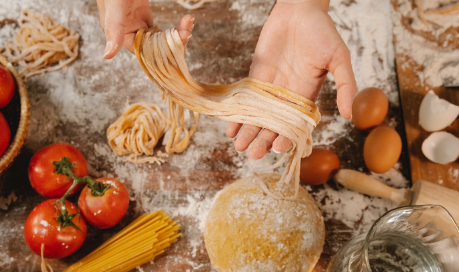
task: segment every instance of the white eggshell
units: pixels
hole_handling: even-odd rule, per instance
[[[453,135],[447,132],[441,131],[443,132],[436,132],[432,133],[429,137],[425,139],[422,145],[422,151],[425,156],[430,160],[436,163],[442,164],[446,164],[455,161],[459,156],[459,139]]]
[[[427,131],[436,131],[441,130],[448,126],[456,119],[459,114],[459,106],[452,104],[444,99],[440,99],[433,91],[429,91],[424,97],[420,106],[419,113],[419,124]]]

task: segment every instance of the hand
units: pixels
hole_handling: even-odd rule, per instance
[[[286,88],[313,101],[317,98],[328,71],[333,73],[338,91],[337,96],[337,103],[340,114],[347,119],[351,117],[353,97],[357,91],[357,87],[351,65],[350,52],[337,31],[328,13],[328,0],[278,0],[262,30],[255,52],[249,76],[270,83]],[[259,134],[261,128],[251,125],[245,125],[234,144],[237,151],[245,151],[253,141],[252,146],[249,151],[249,157],[260,160],[272,147],[275,152],[286,152],[292,145],[291,141],[275,132],[265,129]],[[231,138],[236,137],[243,124],[229,122],[226,133]]]
[[[145,29],[153,26],[153,15],[148,0],[97,0],[100,17],[100,22],[107,39],[107,43],[104,55],[104,59],[111,59],[118,53],[122,45],[133,54],[134,52],[134,41],[136,32],[141,29]],[[177,29],[185,47],[190,37],[193,26],[194,17],[191,15],[187,15],[182,18],[178,24]]]

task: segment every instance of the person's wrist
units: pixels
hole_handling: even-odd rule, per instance
[[[322,9],[323,11],[328,12],[329,4],[330,4],[330,0],[277,0],[277,3],[294,4],[303,4],[314,5]]]

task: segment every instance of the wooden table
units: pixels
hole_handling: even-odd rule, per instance
[[[14,192],[19,198],[5,211],[0,211],[0,271],[39,271],[39,258],[28,249],[23,238],[23,225],[29,212],[39,203],[45,200],[30,187],[27,175],[27,165],[34,152],[50,143],[61,142],[72,143],[80,149],[88,160],[90,175],[96,177],[112,175],[126,183],[132,197],[128,213],[118,226],[107,230],[98,230],[90,226],[86,242],[75,254],[63,259],[49,261],[56,271],[61,271],[87,254],[142,213],[162,208],[181,223],[183,235],[166,253],[141,268],[146,271],[212,271],[199,227],[201,211],[207,209],[210,199],[217,191],[246,173],[251,162],[246,158],[246,154],[234,151],[231,140],[225,137],[225,122],[203,117],[189,149],[183,153],[171,155],[163,165],[135,165],[126,163],[109,149],[105,136],[105,130],[122,112],[126,99],[132,102],[148,101],[160,104],[159,92],[142,72],[133,56],[124,51],[113,61],[106,61],[101,58],[105,43],[105,39],[98,25],[98,14],[95,1],[48,0],[34,3],[34,9],[64,21],[82,35],[80,55],[65,74],[61,71],[38,76],[26,80],[32,107],[31,128],[23,151],[8,172],[0,178],[0,193],[5,197]],[[253,52],[263,23],[273,5],[273,1],[222,1],[207,4],[201,9],[192,12],[196,17],[193,37],[188,47],[187,60],[193,76],[198,80],[211,83],[229,83],[247,76]],[[317,201],[326,218],[326,239],[323,253],[314,271],[325,271],[330,259],[342,245],[359,232],[367,230],[372,221],[394,205],[389,202],[349,192],[330,181],[325,186],[307,187]],[[368,173],[363,161],[362,153],[364,139],[368,133],[353,129],[352,123],[346,122],[341,128],[345,133],[334,139],[331,144],[320,146],[334,151],[339,155],[343,168],[358,169]],[[318,139],[328,126],[337,122],[336,93],[333,82],[327,80],[317,102],[324,118],[314,132],[314,139]],[[171,1],[155,1],[151,7],[154,11],[156,24],[163,28],[170,28],[188,11]],[[349,195],[363,203],[350,213],[358,217],[351,226],[342,220],[329,208],[352,203],[333,203],[332,195]],[[401,108],[391,103],[386,123],[394,126],[405,140]],[[407,146],[405,141],[398,170],[393,170],[402,177],[409,177]],[[0,12],[0,20],[16,18],[12,16],[25,5],[21,2],[8,4],[15,12],[5,14]],[[391,184],[391,176],[381,175],[380,179]],[[386,82],[388,86],[395,86],[393,77]],[[398,92],[395,88],[388,92]]]
[[[459,161],[457,160],[451,163],[444,165],[432,162],[425,157],[421,150],[421,146],[423,142],[432,132],[425,131],[419,124],[419,107],[425,95],[429,90],[433,90],[439,97],[448,101],[459,106],[459,87],[431,86],[418,75],[426,68],[423,63],[419,63],[414,60],[412,56],[414,49],[410,50],[410,47],[414,47],[414,42],[410,45],[406,45],[407,40],[415,40],[416,36],[424,38],[425,44],[421,45],[421,49],[417,54],[426,54],[422,48],[434,48],[438,53],[432,57],[440,58],[444,54],[450,51],[459,49],[459,27],[449,27],[445,31],[438,35],[434,35],[432,25],[421,29],[413,27],[414,21],[420,19],[407,15],[403,15],[399,10],[399,1],[391,0],[392,4],[396,13],[400,14],[398,20],[393,22],[395,28],[402,27],[406,32],[395,31],[394,37],[395,41],[396,60],[401,103],[403,108],[403,115],[405,122],[405,128],[407,139],[407,143],[410,156],[411,176],[413,183],[420,179],[436,183],[449,188],[459,190]],[[444,129],[456,136],[459,136],[459,119],[456,119],[451,125]],[[416,6],[414,1],[409,1],[405,4],[412,5],[413,10]],[[451,63],[458,60],[451,59]],[[459,76],[459,69],[455,77]]]

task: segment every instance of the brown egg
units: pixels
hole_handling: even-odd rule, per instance
[[[386,95],[381,89],[377,88],[367,88],[360,91],[355,97],[352,106],[352,121],[356,128],[361,130],[365,130],[378,125],[382,123],[387,113],[388,109],[388,100]]]
[[[395,164],[398,160],[400,156],[402,148],[402,142],[400,137],[398,133],[393,129],[389,127],[385,126],[381,126],[372,130],[365,140],[364,146],[364,150],[363,155],[366,166],[373,172],[378,173],[384,173],[390,170]]]
[[[311,185],[318,185],[326,182],[333,177],[333,176],[339,168],[340,162],[338,156],[333,152],[325,149],[315,148],[312,152],[309,157],[306,157],[301,160],[300,176],[300,180],[305,183]]]

